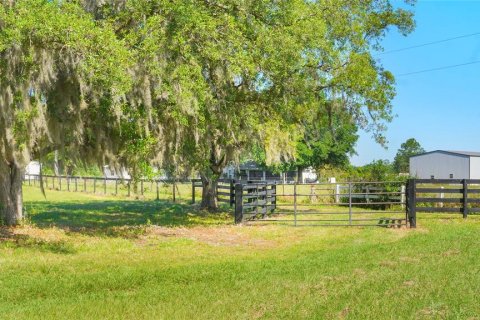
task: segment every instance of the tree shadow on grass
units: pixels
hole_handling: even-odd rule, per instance
[[[185,226],[229,224],[233,222],[232,214],[223,210],[218,213],[212,213],[201,211],[190,205],[163,201],[110,200],[92,201],[84,202],[80,201],[58,202],[38,201],[26,203],[27,215],[30,222],[38,227],[58,227],[73,232],[79,232],[87,234],[101,234],[109,236],[134,236],[142,232],[142,228],[149,224],[162,226],[175,227]]]
[[[49,241],[33,237],[23,234],[18,234],[14,233],[11,229],[4,227],[0,227],[0,248],[24,248],[37,250],[45,252],[49,252],[59,254],[71,254],[76,252],[76,251],[73,245],[63,240],[59,240]]]

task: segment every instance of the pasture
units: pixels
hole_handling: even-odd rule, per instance
[[[149,200],[139,201],[120,197],[48,190],[46,201],[36,187],[24,186],[28,224],[16,229],[1,228],[0,257],[0,308],[3,319],[303,319],[479,319],[480,265],[480,217],[472,215],[465,221],[458,215],[418,214],[418,229],[395,229],[368,227],[295,227],[276,225],[234,226],[232,214],[227,211],[215,214],[199,211],[185,200],[175,203]]]

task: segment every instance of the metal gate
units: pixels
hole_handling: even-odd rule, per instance
[[[236,183],[235,188],[235,223],[258,224],[272,223],[279,224],[287,224],[297,226],[368,226],[401,227],[407,225],[406,194],[406,186],[401,182],[353,182],[345,183],[287,184],[275,182],[259,182],[255,183],[245,184]]]

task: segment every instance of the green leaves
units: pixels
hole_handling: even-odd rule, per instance
[[[129,71],[132,67],[131,54],[124,42],[117,37],[112,26],[106,21],[98,22],[76,2],[64,1],[20,0],[12,2],[1,2],[0,9],[0,135],[0,157],[22,165],[26,164],[32,156],[68,145],[74,145],[74,156],[84,159],[103,158],[98,149],[105,153],[112,145],[112,137],[107,137],[115,122],[104,121],[113,117],[122,97],[131,87],[132,79]],[[97,149],[97,154],[93,156],[92,149]],[[89,151],[83,152],[85,146]],[[99,126],[101,118],[104,122]]]
[[[202,171],[220,171],[228,162],[237,161],[255,146],[265,152],[265,161],[272,164],[304,153],[308,163],[344,163],[346,153],[352,152],[357,128],[371,130],[379,142],[385,143],[382,131],[392,118],[391,101],[395,93],[393,77],[370,53],[392,25],[406,34],[414,25],[410,12],[397,8],[388,0],[287,1],[177,0],[73,1],[19,0],[11,4],[0,5],[0,94],[2,135],[8,136],[8,144],[23,143],[32,155],[42,149],[71,145],[82,158],[121,162],[129,167],[150,162]],[[27,115],[40,102],[44,103],[36,116],[23,118],[12,111],[18,103]],[[20,139],[21,126],[13,121],[17,116],[31,134],[25,139]],[[37,92],[32,102],[28,93],[31,88]],[[12,92],[18,92],[19,101],[12,102]]]

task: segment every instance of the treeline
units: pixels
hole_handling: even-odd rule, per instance
[[[26,164],[33,158],[41,161],[56,149],[76,162],[126,167],[134,179],[147,175],[153,166],[175,176],[192,170],[200,173],[203,185],[202,207],[213,209],[217,207],[215,191],[218,177],[227,163],[239,161],[240,157],[260,149],[267,164],[291,162],[299,154],[330,161],[328,149],[333,150],[357,128],[369,129],[380,144],[385,142],[382,131],[392,118],[391,103],[395,93],[394,78],[372,54],[387,31],[393,26],[405,35],[413,29],[412,13],[385,0],[361,1],[308,1],[302,0],[272,1],[200,0],[53,0],[1,0],[0,5],[0,187],[1,220],[8,225],[15,225],[23,219],[21,181]],[[333,153],[349,152],[348,146]]]
[[[330,171],[330,174],[334,173],[344,181],[403,181],[410,178],[409,161],[410,157],[422,153],[426,151],[424,149],[417,140],[413,138],[409,138],[403,143],[397,151],[393,161],[385,160],[375,160],[368,164],[361,166],[356,166],[348,165],[342,168],[336,168]]]

